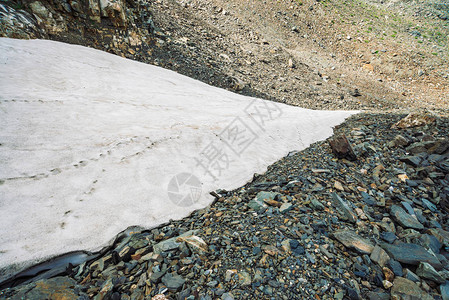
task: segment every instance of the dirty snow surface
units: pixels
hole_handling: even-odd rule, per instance
[[[230,189],[236,188],[251,180],[254,173],[264,172],[268,166],[291,151],[303,149],[313,142],[327,138],[332,134],[332,128],[354,112],[336,111],[314,111],[243,96],[205,84],[162,68],[129,60],[93,49],[51,41],[37,40],[19,40],[0,38],[0,267],[2,275],[8,275],[8,270],[17,270],[56,255],[75,250],[95,251],[106,245],[119,232],[133,225],[149,228],[168,221],[186,216],[193,210],[206,206],[213,200],[209,192],[219,188]]]

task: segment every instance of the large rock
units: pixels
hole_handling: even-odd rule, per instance
[[[438,258],[431,254],[424,248],[420,245],[407,243],[400,243],[393,245],[382,243],[381,246],[388,254],[396,260],[402,263],[414,265],[417,265],[422,262],[426,262],[433,266],[433,267],[437,269],[441,269],[442,265]]]
[[[101,12],[99,2],[98,0],[88,0],[88,5],[89,15],[90,19],[94,21],[99,22],[101,21]]]
[[[157,254],[161,254],[163,252],[173,250],[178,248],[181,244],[185,238],[194,236],[198,231],[199,230],[191,230],[177,237],[174,237],[163,241],[153,246],[153,252]]]
[[[445,282],[445,280],[430,264],[423,262],[419,264],[419,266],[416,271],[417,275],[423,278],[434,281],[435,282],[440,284]]]
[[[168,273],[162,277],[162,281],[170,291],[178,291],[182,287],[185,282],[185,279],[184,279],[180,276],[176,274],[172,274]]]
[[[67,277],[56,277],[50,279],[42,280],[22,286],[13,289],[14,296],[7,298],[12,300],[27,299],[52,299],[75,300],[82,296],[81,287],[77,284],[75,280]]]
[[[206,242],[201,238],[197,236],[193,235],[189,235],[191,236],[182,236],[177,238],[176,241],[179,242],[185,242],[188,246],[191,251],[198,254],[203,254],[207,252],[208,250],[208,246]]]
[[[391,289],[391,296],[396,297],[399,299],[406,299],[427,300],[433,300],[433,297],[432,297],[420,288],[417,284],[410,280],[400,277],[396,277],[393,283],[393,287]]]
[[[392,128],[398,128],[402,129],[421,126],[427,125],[432,123],[435,121],[435,117],[428,115],[417,113],[411,113],[393,125]]]
[[[427,150],[435,146],[437,142],[433,141],[423,141],[421,142],[417,142],[412,144],[406,148],[406,151],[412,154],[418,154],[423,152],[427,152]]]
[[[104,17],[108,17],[114,25],[116,27],[125,27],[127,26],[127,22],[125,12],[125,7],[121,0],[100,0],[100,5],[101,15]]]
[[[377,263],[383,268],[390,259],[389,255],[383,250],[380,246],[376,245],[373,250],[370,257],[371,260]]]
[[[261,202],[265,202],[273,200],[277,199],[275,198],[282,195],[281,194],[276,192],[272,192],[262,191],[256,195],[256,199]]]
[[[449,246],[449,232],[444,230],[440,228],[431,228],[433,229],[429,229],[427,232],[437,238],[440,243],[447,247]]]
[[[344,245],[349,248],[351,248],[363,254],[369,254],[373,251],[374,247],[374,246],[370,241],[366,239],[361,237],[354,232],[349,230],[342,230],[332,233],[333,237],[339,241]]]
[[[401,225],[406,228],[411,228],[419,230],[424,229],[424,227],[417,219],[410,215],[403,209],[397,205],[393,205],[391,208],[390,213],[393,218]]]
[[[44,20],[49,19],[51,16],[51,12],[39,1],[34,1],[29,4],[31,10],[34,16],[41,22]]]
[[[388,146],[392,148],[393,147],[403,146],[407,146],[409,144],[409,140],[401,135],[397,135],[393,140],[388,143]]]
[[[255,197],[255,198],[248,202],[248,207],[249,207],[255,211],[257,212],[261,211],[267,207],[267,205],[262,201],[264,200],[259,200],[258,197]]]
[[[400,157],[399,159],[404,162],[414,167],[418,167],[421,163],[423,160],[424,159],[420,156],[418,155],[411,156],[407,155],[407,156]]]
[[[440,251],[442,245],[438,239],[434,236],[432,235],[424,234],[420,236],[415,242],[421,245],[427,249],[433,250],[432,251],[436,254],[438,254]]]
[[[39,25],[44,28],[48,33],[52,34],[56,34],[62,32],[67,31],[67,25],[64,21],[61,16],[56,14],[50,10],[39,1],[35,1],[28,4],[31,10]]]
[[[357,158],[349,142],[346,137],[346,136],[342,135],[342,136],[335,137],[334,139],[329,140],[329,143],[332,149],[332,152],[339,158],[345,158],[349,160],[356,160]]]
[[[449,150],[449,139],[445,138],[447,139],[441,139],[436,141],[435,145],[428,149],[428,151],[429,153],[442,154]]]

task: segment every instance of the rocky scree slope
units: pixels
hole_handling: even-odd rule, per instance
[[[184,219],[150,231],[138,232],[121,239],[103,256],[75,267],[63,268],[62,276],[35,282],[2,291],[0,298],[42,298],[57,294],[72,299],[92,297],[98,299],[215,299],[252,298],[271,299],[449,299],[447,258],[449,229],[447,222],[449,189],[447,137],[449,133],[447,118],[441,117],[415,127],[391,127],[405,115],[389,114],[367,114],[355,117],[336,129],[336,133],[346,135],[357,157],[355,161],[336,157],[327,142],[318,143],[300,153],[292,154],[275,164],[263,175],[255,175],[253,182],[235,191],[218,191],[215,204]],[[89,17],[87,3],[75,1],[42,1],[43,10],[34,9],[29,2],[3,1],[1,6],[2,35],[24,38],[48,38],[90,46],[131,58],[164,66],[214,85],[269,99],[318,108],[420,109],[426,106],[447,115],[447,60],[439,55],[446,50],[444,41],[415,30],[426,15],[410,16],[409,1],[363,1],[399,12],[402,30],[388,31],[392,22],[378,21],[392,16],[353,1],[296,1],[258,2],[248,10],[240,1],[218,1],[182,1],[120,2],[110,15],[101,13],[99,21]],[[112,21],[121,15],[114,12],[125,11],[125,22]],[[80,2],[86,14],[72,10]],[[432,22],[446,21],[438,15],[431,18]],[[39,11],[48,21],[39,23]],[[362,11],[369,13],[365,19],[358,18]],[[290,49],[290,42],[301,40]],[[278,39],[288,36],[287,42]]]

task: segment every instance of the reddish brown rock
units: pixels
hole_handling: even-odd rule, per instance
[[[339,158],[344,158],[353,161],[357,159],[357,158],[349,142],[346,137],[346,136],[342,135],[342,136],[335,137],[334,139],[329,140],[329,143],[331,147],[334,154]]]

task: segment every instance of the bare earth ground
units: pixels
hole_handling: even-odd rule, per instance
[[[157,1],[152,4],[155,24],[171,37],[168,49],[173,43],[184,46],[183,50],[193,56],[198,52],[207,57],[208,62],[224,73],[240,79],[255,90],[283,102],[318,109],[364,109],[369,110],[404,109],[428,109],[442,112],[449,106],[448,73],[448,21],[419,14],[413,15],[413,7],[404,11],[398,3],[392,5],[382,4],[374,5],[359,1],[250,1],[202,1],[184,1],[180,4],[168,1]],[[182,62],[175,62],[171,68],[183,70]],[[353,97],[356,88],[362,96]],[[175,25],[173,19],[179,21]]]
[[[65,12],[57,0],[43,0],[44,5],[54,14],[44,24],[59,18],[67,24],[65,28],[30,36],[57,40],[88,46],[140,61],[156,64],[211,84],[245,94],[315,109],[356,109],[373,111],[410,110],[426,109],[441,113],[447,112],[449,89],[449,26],[447,1],[417,1],[307,0],[257,1],[188,0],[126,1],[128,26],[122,27],[113,26],[109,20],[102,18],[99,24],[80,14]],[[8,0],[3,2],[15,8],[33,12],[28,3]],[[5,31],[2,36],[16,36]],[[145,30],[150,21],[152,29]]]

